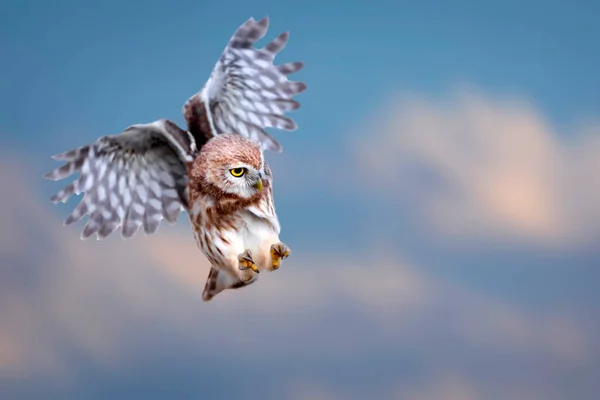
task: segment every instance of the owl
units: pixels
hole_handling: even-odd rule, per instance
[[[65,164],[44,176],[52,180],[61,180],[78,171],[79,176],[51,198],[52,203],[65,202],[74,194],[86,193],[63,224],[70,225],[90,214],[81,234],[82,240],[95,235],[99,239],[105,238],[120,228],[122,238],[132,238],[142,226],[147,235],[156,232],[163,218],[174,224],[182,209],[188,213],[197,244],[212,266],[203,291],[203,300],[208,301],[224,290],[241,288],[255,282],[260,272],[277,270],[290,254],[290,248],[279,240],[280,227],[273,199],[273,175],[264,157],[265,150],[281,153],[281,145],[264,130],[269,127],[292,131],[298,128],[296,123],[284,115],[287,111],[298,109],[301,104],[292,98],[306,89],[304,82],[289,81],[288,76],[302,69],[304,63],[298,62],[275,65],[274,58],[287,44],[289,36],[287,31],[260,49],[253,45],[266,34],[269,21],[266,17],[257,21],[251,17],[235,31],[203,88],[186,101],[182,111],[187,124],[187,131],[168,119],[160,119],[150,123],[130,125],[120,134],[101,137],[93,143],[53,156]]]

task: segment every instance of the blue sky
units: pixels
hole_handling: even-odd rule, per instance
[[[272,33],[290,29],[292,36],[288,50],[281,55],[281,62],[301,58],[307,67],[298,77],[309,83],[312,89],[303,95],[304,106],[296,115],[303,130],[293,135],[282,135],[291,146],[309,150],[317,141],[323,146],[334,146],[362,114],[376,108],[389,90],[412,90],[440,95],[459,80],[481,85],[491,93],[519,93],[530,98],[555,121],[565,125],[581,115],[594,114],[600,105],[600,83],[593,77],[600,66],[600,56],[594,51],[599,29],[596,23],[600,10],[590,2],[550,1],[460,2],[426,1],[417,3],[348,1],[343,8],[330,3],[308,1],[301,4],[261,1],[250,2],[146,1],[141,7],[138,3],[67,1],[48,2],[9,1],[2,12],[1,43],[5,61],[1,81],[3,130],[10,130],[11,141],[22,146],[39,126],[39,120],[44,120],[44,131],[37,134],[52,144],[56,135],[68,130],[85,129],[90,136],[119,131],[123,125],[164,116],[181,121],[180,104],[201,86],[233,30],[249,16],[270,15]],[[36,107],[36,119],[27,114],[34,97],[43,102],[44,107]]]
[[[304,106],[293,115],[301,129],[293,133],[275,132],[290,156],[305,157],[316,152],[329,158],[355,134],[369,139],[370,131],[357,128],[395,92],[412,92],[443,97],[459,83],[478,85],[491,95],[518,95],[534,102],[547,118],[567,132],[581,119],[595,114],[600,106],[600,82],[594,78],[600,67],[600,56],[593,50],[598,36],[599,7],[563,1],[543,2],[418,2],[348,2],[341,8],[325,2],[284,3],[276,2],[209,3],[194,1],[169,2],[151,1],[142,3],[58,1],[54,2],[9,2],[1,20],[1,48],[6,60],[0,83],[3,95],[0,101],[0,134],[10,146],[38,154],[33,164],[43,172],[54,166],[47,156],[106,134],[118,133],[130,124],[165,117],[182,124],[181,104],[202,86],[233,30],[249,16],[271,16],[270,34],[290,29],[290,46],[278,57],[279,62],[303,60],[307,67],[294,78],[307,82],[310,89],[299,97]],[[340,221],[353,211],[337,205]]]
[[[324,1],[283,2],[117,1],[5,1],[0,7],[0,141],[5,164],[0,176],[12,190],[3,215],[9,221],[0,245],[6,252],[0,287],[11,294],[4,311],[28,310],[10,326],[0,326],[0,351],[6,335],[9,349],[31,345],[10,336],[29,338],[31,326],[51,332],[38,351],[77,369],[73,385],[63,389],[46,367],[74,377],[46,360],[23,358],[23,385],[13,382],[10,390],[35,398],[56,385],[58,393],[75,399],[102,387],[112,394],[144,395],[140,382],[155,380],[166,391],[176,388],[187,394],[199,394],[199,379],[221,395],[215,382],[228,382],[227,361],[239,360],[236,371],[242,375],[245,365],[277,366],[279,382],[255,385],[274,398],[307,398],[325,393],[331,398],[348,398],[347,385],[364,394],[377,387],[384,399],[409,387],[416,400],[436,398],[435,386],[466,391],[464,398],[520,398],[493,385],[493,376],[505,377],[509,385],[549,400],[548,392],[582,399],[596,389],[588,373],[599,364],[580,355],[586,352],[599,360],[600,348],[586,339],[600,332],[600,324],[593,310],[600,306],[597,238],[600,234],[598,161],[600,157],[600,57],[598,50],[600,6],[590,1],[345,1],[343,7]],[[270,16],[270,28],[264,42],[289,29],[290,41],[276,62],[303,61],[306,68],[292,78],[306,82],[309,89],[298,97],[303,107],[289,115],[299,123],[297,132],[272,132],[285,148],[282,155],[269,154],[276,180],[277,204],[286,243],[291,244],[301,272],[277,276],[274,281],[293,286],[287,314],[276,308],[274,300],[257,288],[232,295],[217,308],[226,315],[247,312],[254,330],[272,326],[299,340],[313,341],[321,355],[307,356],[296,367],[285,360],[281,347],[238,359],[227,343],[237,336],[214,327],[209,331],[223,340],[206,349],[186,332],[202,335],[203,317],[215,324],[226,323],[197,299],[201,287],[177,283],[178,263],[163,260],[164,254],[186,254],[180,265],[191,265],[201,258],[191,241],[176,242],[163,235],[187,233],[188,221],[181,217],[177,228],[162,227],[158,239],[138,237],[131,248],[118,240],[82,245],[77,238],[81,224],[64,229],[59,222],[76,203],[54,207],[45,200],[61,185],[39,178],[57,165],[49,156],[120,131],[132,124],[166,117],[182,125],[181,106],[204,83],[233,31],[248,17]],[[92,318],[104,321],[110,331],[97,340],[78,324],[86,312],[51,306],[37,322],[36,309],[65,293],[91,309]],[[328,338],[346,334],[347,341],[365,340],[349,357],[330,351]],[[516,375],[517,365],[537,365],[544,358],[554,369],[540,367],[528,386]],[[406,316],[403,296],[415,287],[432,289],[409,304],[420,317]],[[66,289],[26,278],[49,272],[70,284]],[[104,365],[97,348],[122,349],[125,358]],[[398,285],[362,293],[362,283],[376,286],[392,265],[391,281]],[[486,330],[510,339],[499,349],[477,334]],[[70,288],[80,284],[115,296],[111,301]],[[181,309],[196,315],[183,322],[161,314]],[[378,365],[360,384],[361,358]],[[139,298],[152,305],[157,291],[168,306],[132,306]],[[573,358],[564,361],[551,350],[564,344]],[[230,389],[243,394],[252,379],[242,378]],[[174,335],[182,340],[163,351],[154,348]],[[23,231],[29,235],[22,248],[8,241]],[[265,307],[263,315],[246,304],[245,295]],[[492,327],[476,325],[490,316],[503,321]],[[220,360],[214,369],[200,366],[207,357]],[[454,319],[474,325],[473,330],[452,327]],[[152,242],[161,248],[155,254],[139,247]],[[381,310],[390,310],[381,326],[374,323]],[[249,339],[252,346],[271,346],[265,339]],[[299,395],[308,385],[324,392]],[[204,274],[204,270],[182,274],[192,280]],[[53,260],[46,268],[37,248]],[[158,360],[156,369],[144,367],[148,358]],[[81,273],[74,260],[90,260]],[[107,343],[111,328],[123,335]],[[326,270],[333,282],[323,282],[319,269]],[[439,379],[440,365],[454,365]],[[351,334],[353,319],[364,327]],[[414,277],[419,285],[401,286]],[[310,305],[316,295],[323,307]],[[444,352],[448,342],[457,350]],[[568,378],[577,370],[579,381]]]

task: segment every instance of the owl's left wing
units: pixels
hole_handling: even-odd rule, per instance
[[[298,127],[293,120],[284,116],[284,112],[300,108],[300,103],[292,98],[306,89],[306,84],[287,80],[289,75],[302,69],[304,63],[296,62],[279,65],[273,63],[275,56],[286,46],[289,36],[288,32],[283,33],[263,48],[254,48],[253,44],[265,35],[270,21],[266,17],[258,21],[251,18],[239,27],[230,40],[202,90],[193,96],[184,104],[183,111],[189,130],[195,138],[198,148],[213,136],[224,133],[236,133],[260,142],[263,148],[281,153],[281,145],[265,132],[265,128],[273,127],[290,131],[294,130]]]

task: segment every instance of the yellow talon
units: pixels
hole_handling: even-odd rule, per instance
[[[255,272],[258,273],[260,272],[253,260],[252,257],[250,250],[246,250],[246,251],[238,256],[239,265],[239,269],[241,270],[250,269]]]
[[[251,261],[243,260],[241,261],[240,262],[240,269],[244,270],[245,269],[251,269],[255,272],[259,272],[259,271],[256,265]]]
[[[291,252],[288,246],[282,243],[276,244],[271,246],[272,269],[274,270],[280,268],[280,261],[288,257]]]
[[[273,256],[272,269],[274,269],[274,270],[279,268],[280,264],[278,259],[274,257]]]

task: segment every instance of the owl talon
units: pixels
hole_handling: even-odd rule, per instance
[[[278,243],[271,246],[272,269],[274,270],[280,267],[281,260],[285,259],[292,253],[289,247],[283,243]]]
[[[242,270],[251,269],[255,272],[258,273],[260,272],[258,268],[255,264],[252,258],[252,254],[251,254],[250,250],[246,250],[246,251],[238,256],[239,265],[239,269]]]

